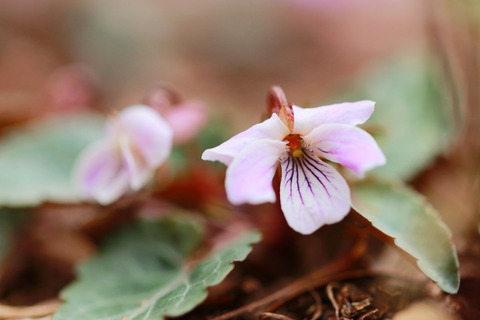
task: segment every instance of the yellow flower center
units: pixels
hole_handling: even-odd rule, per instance
[[[299,157],[303,155],[303,140],[299,134],[289,134],[282,140],[287,142],[287,146],[289,147],[291,155],[294,157]]]

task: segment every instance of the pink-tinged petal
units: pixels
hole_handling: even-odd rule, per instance
[[[236,135],[220,145],[214,148],[208,149],[203,152],[202,157],[203,160],[215,161],[219,161],[227,165],[229,165],[237,155],[241,153],[244,149],[254,142],[263,139],[282,141],[286,135],[290,132],[276,114],[272,114],[270,118]]]
[[[308,234],[312,233],[325,224],[330,224],[335,223],[341,220],[348,214],[351,204],[349,187],[343,177],[334,169],[319,159],[313,153],[307,152],[299,157],[289,157],[282,161],[282,176],[280,189],[281,207],[287,221],[291,228],[300,233],[304,234]]]
[[[163,114],[166,120],[170,125],[173,131],[173,138],[175,143],[182,143],[191,139],[199,132],[201,128],[205,126],[207,119],[207,108],[201,101],[187,101],[186,102],[173,106],[164,112]]]
[[[169,155],[171,151],[173,135],[172,130],[168,123],[164,120],[160,114],[148,106],[142,105],[133,105],[122,110],[114,121],[113,126],[113,130],[119,130],[118,134],[123,135],[127,135],[131,142],[135,147],[137,152],[139,152],[146,162],[151,168],[155,168],[164,162]]]
[[[126,172],[128,176],[130,187],[135,191],[140,189],[146,184],[148,180],[152,178],[155,168],[149,166],[145,161],[141,155],[136,152],[135,146],[131,144],[131,140],[126,136],[124,135],[119,137],[119,141],[118,141],[121,151],[123,163],[123,168]]]
[[[75,166],[74,172],[75,178],[75,182],[82,196],[88,199],[93,199],[104,205],[112,203],[128,191],[129,180],[128,175],[123,166],[123,162],[118,149],[111,141],[101,141],[87,148],[79,157]]]
[[[354,125],[364,123],[370,117],[374,110],[375,102],[371,101],[365,100],[364,101],[352,102],[348,102],[312,108],[302,108],[297,106],[293,106],[295,120],[294,129],[294,133],[304,135],[308,134],[317,127],[322,124],[331,123]]]
[[[324,124],[315,129],[308,135],[304,137],[305,142],[322,157],[341,164],[353,171],[357,176],[362,177],[366,171],[378,166],[384,165],[386,161],[385,156],[372,136],[363,130],[359,128],[347,125],[339,124]]]
[[[232,161],[227,170],[225,184],[228,198],[231,203],[236,204],[248,203],[251,204],[258,204],[268,202],[275,202],[276,198],[274,190],[272,186],[272,180],[278,165],[279,158],[285,155],[286,142],[264,139],[255,141],[247,147]]]

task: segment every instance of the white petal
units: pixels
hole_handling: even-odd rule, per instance
[[[117,173],[107,180],[105,180],[103,184],[98,184],[98,188],[94,191],[93,198],[99,203],[103,205],[107,205],[112,203],[128,192],[128,177],[124,171],[118,169]]]
[[[148,106],[142,105],[134,105],[124,109],[119,113],[117,118],[120,134],[126,134],[132,140],[131,142],[135,147],[137,152],[140,152],[142,156],[150,167],[154,169],[164,162],[169,155],[171,151],[173,135],[172,130],[168,123],[162,118],[160,114]]]
[[[293,106],[295,122],[294,123],[294,133],[305,135],[309,134],[315,128],[322,124],[331,123],[354,125],[364,123],[370,117],[374,110],[375,102],[366,100],[362,101],[354,102],[348,102],[312,108],[302,108],[297,106]]]
[[[75,166],[74,173],[75,183],[83,197],[87,199],[93,199],[104,205],[112,203],[128,191],[128,175],[123,166],[123,163],[119,151],[112,141],[102,140],[86,149],[79,157]]]
[[[145,159],[136,151],[135,147],[127,136],[119,136],[119,144],[122,152],[123,168],[128,176],[129,183],[132,190],[138,190],[142,188],[154,174],[154,167],[149,166]]]
[[[227,170],[225,183],[228,198],[231,203],[236,204],[248,203],[251,204],[258,204],[268,202],[275,202],[276,198],[274,190],[272,186],[272,180],[278,165],[278,161],[281,156],[285,154],[286,142],[264,139],[258,140],[252,143],[247,147],[232,161]]]
[[[219,161],[227,165],[229,165],[236,156],[252,143],[260,139],[270,139],[280,141],[282,141],[285,136],[289,134],[289,130],[278,117],[275,113],[270,118],[236,135],[220,145],[214,148],[205,150],[202,155],[202,160]]]
[[[351,204],[349,187],[343,177],[333,168],[320,160],[314,155],[308,152],[300,157],[288,157],[282,164],[282,177],[280,189],[281,207],[288,223],[294,230],[303,234],[308,234],[312,233],[325,224],[330,224],[335,223],[341,220],[346,216],[350,209]]]
[[[338,124],[324,124],[315,129],[308,135],[304,137],[305,142],[318,154],[322,157],[332,161],[337,162],[349,168],[358,176],[362,177],[366,171],[378,166],[385,164],[386,160],[384,155],[371,135],[359,128],[348,125]]]

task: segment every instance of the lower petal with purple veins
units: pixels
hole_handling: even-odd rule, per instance
[[[351,204],[349,187],[343,177],[333,168],[322,161],[312,153],[304,150],[303,156],[297,157],[289,157],[282,161],[282,176],[280,190],[280,198],[282,210],[288,223],[294,230],[303,234],[308,234],[312,233],[325,224],[330,224],[335,223],[341,220],[346,216],[350,209]]]

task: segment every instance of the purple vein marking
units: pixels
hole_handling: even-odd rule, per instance
[[[314,163],[322,166],[328,169],[330,169],[326,165],[313,158],[307,154],[305,152],[306,159],[305,157],[305,162],[320,173],[321,175],[322,173],[323,177],[337,189],[334,184],[330,181],[330,178],[335,178],[330,175],[326,174],[329,173],[331,173],[327,171],[326,173],[313,164],[307,159],[309,159],[314,162]]]
[[[339,190],[332,181],[335,177],[331,175],[331,171],[328,171],[329,167],[305,152],[303,156],[298,158],[287,157],[284,175],[284,187],[289,186],[289,199],[293,198],[293,184],[295,183],[302,204],[305,204],[300,185],[300,173],[303,173],[304,180],[307,184],[308,188],[313,196],[315,196],[315,192],[313,188],[311,180],[309,178],[308,173],[316,179],[321,184],[327,195],[330,199],[332,196],[330,192],[322,178],[323,177],[335,190]],[[324,167],[326,170],[321,170],[318,166]]]
[[[293,168],[294,167],[290,168],[289,167],[291,163],[291,158],[289,157],[288,156],[287,161],[288,161],[286,166],[285,169],[285,177],[290,173],[292,172]],[[285,185],[289,182],[286,180],[284,185]]]
[[[300,189],[299,179],[299,175],[298,166],[301,166],[300,161],[300,159],[296,158],[298,159],[294,159],[294,168],[295,168],[297,173],[296,176],[296,180],[297,190],[300,197],[301,201],[303,205],[305,204],[303,198],[303,196]],[[303,171],[303,166],[302,169]]]
[[[315,193],[312,188],[311,183],[305,172],[304,163],[303,161],[299,159],[298,161],[304,177],[304,179],[307,183],[307,185],[309,189],[313,196],[315,196]],[[309,170],[315,177],[315,175],[308,167],[307,170]],[[323,183],[322,184],[323,186]]]
[[[320,148],[317,149],[324,153],[329,154],[334,154],[334,152],[330,151],[326,151]]]
[[[314,162],[319,165],[323,167],[324,167],[328,168],[329,167],[325,164],[321,162],[317,159],[316,159],[308,154],[309,153],[304,153],[306,157]]]
[[[304,158],[303,164],[304,164],[306,169],[313,175],[322,186],[327,194],[328,197],[331,198],[331,195],[326,186],[320,177],[316,175],[314,171],[308,166],[305,160],[307,160]],[[327,181],[331,183],[329,179],[324,175],[322,171],[317,168],[316,168],[327,180]],[[307,178],[304,170],[302,165],[302,170],[304,173],[306,179],[308,180],[308,178]],[[313,190],[312,193],[314,196]],[[313,167],[315,168],[314,165]],[[310,184],[309,185],[310,187]]]
[[[292,187],[294,171],[294,167],[293,162],[290,156],[286,159],[288,160],[284,175],[285,175],[285,182],[284,186],[286,187],[289,182],[290,184],[290,192],[289,199],[293,198],[292,197]],[[292,164],[292,167],[289,169],[290,164]],[[286,176],[290,173],[290,177]]]
[[[305,163],[309,166],[314,169],[318,172],[323,175],[326,180],[331,183],[330,178],[334,178],[336,177],[332,176],[332,172],[325,171],[317,167],[316,163],[312,163],[308,160],[310,159],[305,159]],[[328,169],[327,167],[326,169]]]

